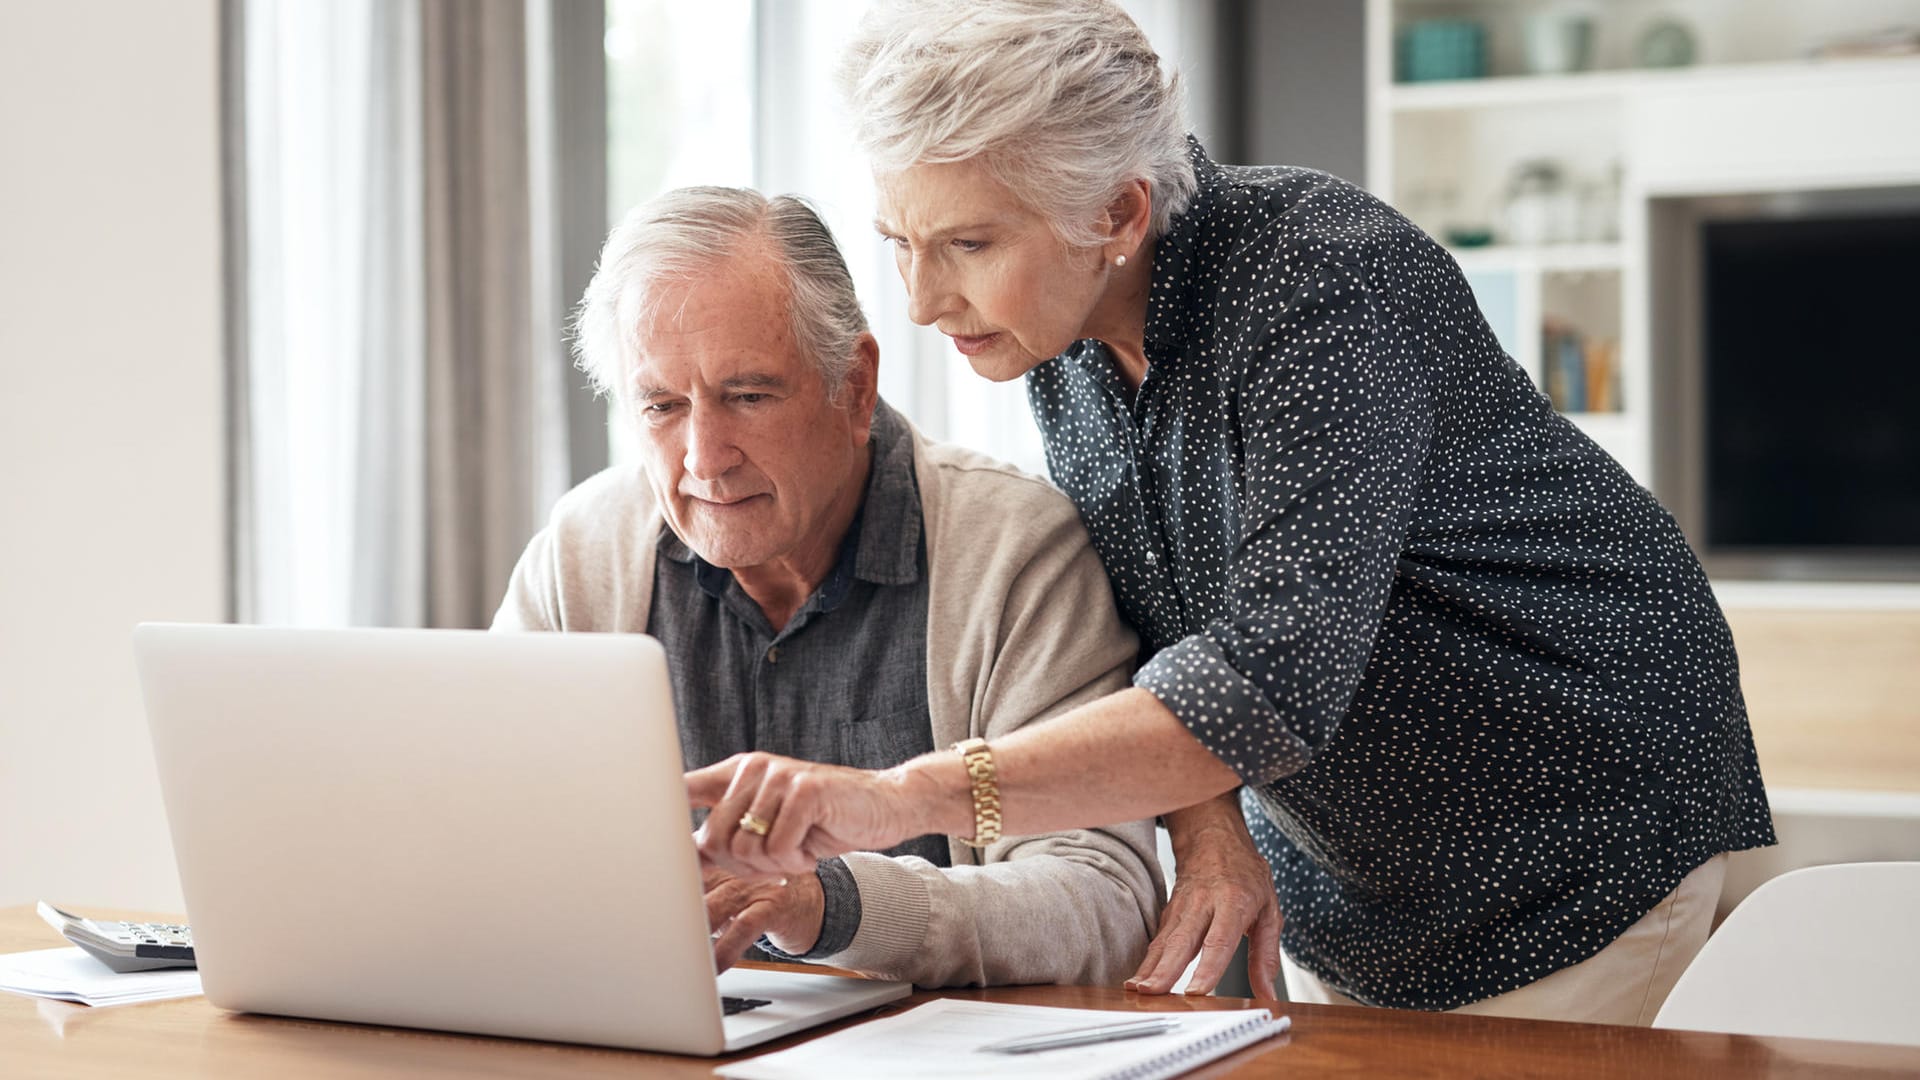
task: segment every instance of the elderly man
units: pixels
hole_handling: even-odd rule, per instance
[[[753,750],[876,769],[973,737],[993,737],[1126,686],[1137,651],[1072,504],[1043,482],[964,450],[927,441],[877,395],[878,352],[831,234],[804,203],[730,188],[676,190],[638,209],[611,234],[580,313],[581,366],[615,399],[641,450],[641,467],[611,467],[566,495],[520,559],[494,628],[650,633],[666,647],[687,768]],[[1118,984],[1140,965],[1163,900],[1152,822],[1001,840],[981,850],[939,835],[822,862],[814,874],[759,884],[710,875],[707,900],[718,962],[727,966],[755,941],[779,954],[934,985],[1046,982]]]

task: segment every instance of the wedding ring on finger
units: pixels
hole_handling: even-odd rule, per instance
[[[772,822],[758,817],[751,812],[752,811],[743,812],[738,823],[739,828],[763,837],[768,835]]]

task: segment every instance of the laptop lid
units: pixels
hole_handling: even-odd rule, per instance
[[[476,631],[336,630],[145,624],[135,630],[135,650],[173,843],[207,999],[229,1009],[700,1054],[729,1048],[718,997],[663,650],[643,635],[497,634]],[[787,1030],[865,1006],[780,1017]]]

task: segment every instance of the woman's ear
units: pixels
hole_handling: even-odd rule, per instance
[[[1152,218],[1152,188],[1149,180],[1136,179],[1126,184],[1107,206],[1107,224],[1108,238],[1103,247],[1107,262],[1120,255],[1132,258],[1146,242]]]

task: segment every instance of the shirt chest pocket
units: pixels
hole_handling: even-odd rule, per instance
[[[882,769],[891,767],[933,749],[929,710],[924,704],[902,709],[880,710],[861,716],[842,720],[840,726],[840,764],[863,769]]]

